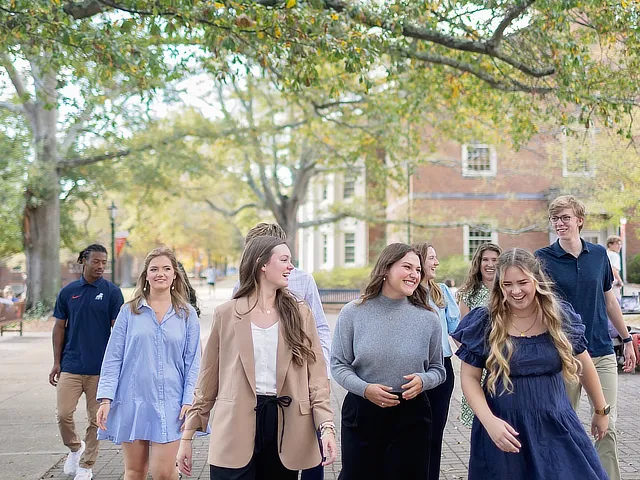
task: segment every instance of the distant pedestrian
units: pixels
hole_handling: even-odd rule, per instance
[[[560,301],[552,292],[552,284],[531,252],[517,248],[504,252],[498,259],[497,271],[488,306],[475,308],[463,319],[453,336],[461,345],[456,353],[462,362],[460,375],[463,390],[476,415],[471,432],[471,449],[468,480],[546,480],[560,478],[564,480],[609,480],[591,441],[570,403],[565,384],[582,383],[595,409],[591,421],[591,432],[596,439],[604,438],[609,424],[609,412],[596,371],[587,350],[587,342],[580,318],[568,303]],[[481,386],[482,369],[488,370],[485,386]]]
[[[360,299],[350,302],[341,310],[336,325],[332,349],[331,368],[334,380],[348,391],[343,403],[341,433],[342,463],[341,480],[426,479],[428,475],[432,422],[432,416],[429,398],[425,392],[445,382],[446,373],[443,363],[441,326],[439,317],[429,305],[425,286],[421,284],[425,277],[422,258],[419,252],[409,245],[394,243],[386,247],[381,253],[371,273],[371,278]]]
[[[487,242],[479,246],[474,253],[468,275],[458,293],[459,306],[461,314],[461,318],[468,314],[470,310],[478,307],[488,305],[490,292],[494,283],[497,261],[499,256],[502,252],[501,248],[496,244]],[[460,420],[462,424],[470,428],[473,422],[474,414],[463,394],[461,401],[461,409]],[[484,379],[487,371],[483,372],[482,382],[484,385]]]
[[[216,271],[214,267],[210,265],[205,270],[206,283],[207,283],[209,290],[209,297],[215,297],[215,285],[217,277]]]
[[[288,290],[300,300],[304,301],[310,308],[313,314],[327,367],[327,375],[330,386],[329,371],[331,344],[331,335],[322,304],[316,283],[313,276],[304,271],[294,267],[289,276],[288,286]],[[245,244],[257,237],[262,236],[270,236],[284,240],[286,240],[286,233],[278,224],[272,223],[259,223],[248,231],[245,237]],[[317,467],[303,471],[301,480],[322,480],[324,477],[324,470],[320,463]],[[234,296],[239,287],[239,281],[233,289]]]
[[[175,458],[186,413],[193,402],[193,393],[200,363],[200,327],[195,309],[188,303],[186,282],[182,272],[178,267],[174,252],[167,248],[161,247],[153,250],[146,257],[143,270],[139,276],[132,299],[124,306],[118,316],[105,354],[97,395],[100,405],[97,415],[99,428],[98,439],[109,439],[116,444],[122,445],[126,480],[145,480],[149,470],[154,479],[178,480]]]
[[[438,312],[442,333],[442,345],[446,375],[445,382],[432,389],[426,390],[432,413],[432,436],[430,444],[430,459],[428,480],[438,480],[440,476],[440,471],[443,436],[448,417],[450,403],[454,387],[455,377],[451,359],[453,353],[450,341],[450,334],[456,330],[460,321],[460,311],[453,294],[444,283],[439,284],[435,281],[436,273],[439,263],[434,246],[428,243],[423,243],[413,246],[422,254],[425,274],[423,283],[426,287],[430,306]]]
[[[297,480],[299,470],[333,462],[336,457],[335,427],[330,402],[326,370],[311,310],[286,291],[292,267],[290,251],[284,240],[269,236],[260,236],[249,241],[245,247],[240,266],[240,287],[233,299],[216,308],[211,332],[204,353],[193,406],[189,411],[177,459],[181,472],[190,476],[193,468],[191,440],[196,431],[204,431],[210,421],[211,435],[209,451],[210,476],[212,480],[240,479],[245,480]],[[322,462],[316,431],[320,432],[326,460]]]
[[[102,362],[113,324],[124,301],[123,296],[119,288],[102,277],[107,263],[107,250],[102,245],[92,244],[80,252],[78,262],[84,267],[81,278],[65,286],[58,295],[53,314],[55,321],[53,332],[54,365],[49,375],[49,383],[57,388],[57,420],[63,442],[71,451],[64,464],[64,472],[68,475],[75,475],[75,480],[91,480],[92,468],[98,455],[97,425],[96,418],[98,407],[96,395]],[[85,436],[85,440],[81,440],[76,430],[74,413],[83,392],[86,398],[86,407],[89,424]]]
[[[621,303],[622,291],[624,284],[620,273],[622,268],[621,263],[620,253],[622,246],[622,241],[620,237],[616,235],[613,235],[608,237],[606,241],[607,249],[607,255],[612,268],[614,279],[612,286],[614,294],[619,303]]]

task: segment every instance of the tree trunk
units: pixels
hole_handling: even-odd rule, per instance
[[[57,170],[58,155],[57,148],[57,108],[56,73],[52,71],[41,71],[36,63],[32,60],[31,67],[34,80],[35,100],[25,106],[33,137],[34,159],[27,183],[23,230],[23,238],[27,264],[27,308],[35,307],[40,303],[47,307],[52,306],[60,286],[61,276],[59,251],[60,247],[60,176]]]

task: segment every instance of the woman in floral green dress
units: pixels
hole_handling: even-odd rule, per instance
[[[487,305],[489,300],[489,294],[495,278],[497,260],[502,251],[498,245],[493,243],[484,243],[475,251],[468,276],[461,287],[458,293],[458,299],[461,317],[462,318],[471,310],[474,308]],[[463,394],[461,405],[461,412],[460,419],[463,424],[468,427],[472,426],[474,415]],[[483,383],[487,371],[483,371],[482,381]]]

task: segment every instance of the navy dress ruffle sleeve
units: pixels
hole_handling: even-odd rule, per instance
[[[517,454],[503,452],[496,446],[478,419],[474,418],[471,435],[471,449],[468,480],[507,479],[545,480],[556,478],[567,480],[608,480],[591,440],[570,404],[562,375],[562,366],[560,357],[549,333],[530,337],[512,337],[514,350],[510,363],[510,377],[513,384],[513,392],[499,394],[494,397],[484,388],[487,402],[493,414],[510,424],[519,434],[518,439],[523,446]],[[487,340],[490,327],[490,317],[487,307],[480,307],[471,311],[462,321],[452,337],[462,344],[456,354],[463,362],[482,369],[488,356]],[[580,318],[569,304],[563,302],[561,306],[565,317],[564,329],[576,355],[586,350],[587,342],[584,336],[584,327]],[[497,392],[503,391],[500,381],[497,385]]]

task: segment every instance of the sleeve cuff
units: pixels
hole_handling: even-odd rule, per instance
[[[467,349],[463,344],[457,351],[456,354],[460,360],[464,362],[477,368],[485,368],[485,362],[483,358]]]

